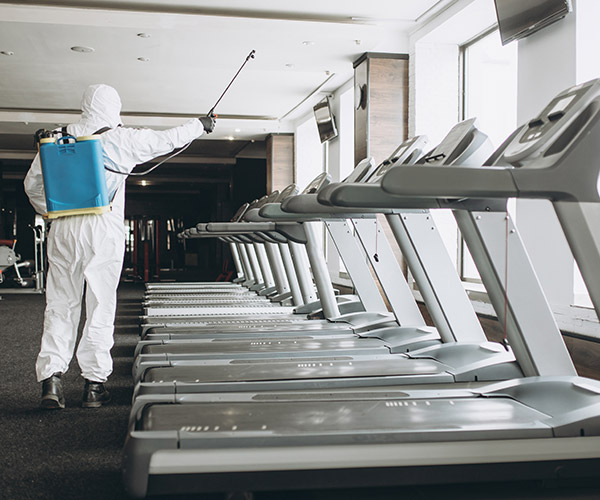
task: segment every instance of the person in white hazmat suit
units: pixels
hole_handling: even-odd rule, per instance
[[[36,363],[37,382],[42,382],[42,407],[47,409],[64,408],[65,404],[61,377],[67,370],[74,353],[85,285],[86,320],[76,355],[85,383],[82,406],[87,407],[98,407],[110,400],[110,395],[103,385],[112,371],[112,359],[110,350],[113,345],[114,322],[116,307],[116,292],[121,273],[125,244],[124,219],[125,179],[135,166],[184,146],[204,133],[211,133],[215,124],[213,116],[194,119],[180,126],[162,131],[121,127],[121,100],[116,90],[106,84],[90,85],[83,94],[81,120],[67,127],[68,134],[76,137],[90,135],[106,127],[111,129],[100,135],[105,166],[124,175],[105,170],[108,192],[112,200],[112,211],[98,215],[78,215],[59,218],[53,221],[49,233],[47,250],[49,263],[46,294],[46,302],[41,347]],[[46,213],[46,205],[40,158],[37,154],[24,180],[25,190],[35,210],[42,215]]]

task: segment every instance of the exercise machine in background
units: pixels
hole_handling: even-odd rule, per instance
[[[25,293],[44,293],[45,287],[45,247],[46,231],[43,225],[29,226],[33,233],[34,243],[34,260],[23,260],[20,255],[16,251],[17,239],[0,239],[0,290],[2,294]]]

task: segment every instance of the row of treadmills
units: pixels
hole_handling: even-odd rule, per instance
[[[553,99],[537,117],[520,127],[495,151],[472,119],[456,124],[440,144],[428,151],[424,136],[405,141],[381,165],[365,159],[344,182],[334,183],[321,174],[299,195],[294,185],[242,207],[230,222],[202,223],[181,233],[180,238],[219,238],[230,245],[239,275],[232,283],[148,283],[133,371],[135,389],[123,462],[124,483],[132,497],[169,493],[251,491],[270,489],[344,487],[482,480],[598,476],[600,461],[600,382],[578,376],[517,230],[505,207],[508,197],[551,199],[596,308],[600,314],[600,198],[598,188],[600,164],[600,79],[568,89]],[[430,213],[439,208],[451,209],[507,338],[503,344],[488,342]],[[325,226],[353,282],[353,295],[337,295],[330,280],[316,224]],[[384,216],[435,325],[427,326],[383,229]]]

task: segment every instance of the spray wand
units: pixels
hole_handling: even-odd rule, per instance
[[[213,113],[215,109],[229,89],[249,60],[255,58],[255,50],[251,50],[245,60],[219,98],[207,114],[208,117],[216,118],[218,116]],[[105,169],[115,173],[123,175],[142,176],[146,175],[163,164],[164,163],[182,152],[192,143],[190,142],[154,166],[142,172],[130,172],[129,174],[111,169],[105,166]]]
[[[207,116],[212,116],[216,117],[218,115],[214,115],[214,111],[217,106],[229,89],[242,70],[249,60],[255,58],[255,50],[252,50],[248,55],[243,63],[237,72],[223,92],[219,98],[208,113]]]

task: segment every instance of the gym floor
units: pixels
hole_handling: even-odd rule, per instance
[[[84,409],[80,407],[83,384],[75,359],[64,378],[67,409],[59,411],[42,411],[39,407],[40,387],[35,378],[34,365],[39,346],[43,317],[44,297],[40,295],[2,295],[0,302],[1,339],[2,343],[0,369],[0,500],[42,499],[113,500],[129,498],[122,487],[120,471],[121,450],[126,436],[132,391],[131,367],[134,347],[138,339],[138,318],[144,285],[122,282],[119,291],[115,344],[113,349],[114,371],[107,385],[112,395],[112,403],[99,409]],[[498,482],[368,489],[295,491],[291,492],[260,492],[253,495],[256,500],[341,500],[359,499],[380,500],[388,499],[417,500],[457,499],[464,500],[494,500],[541,499],[600,500],[600,484],[516,482],[499,477]],[[223,499],[222,495],[195,496],[189,498]]]

